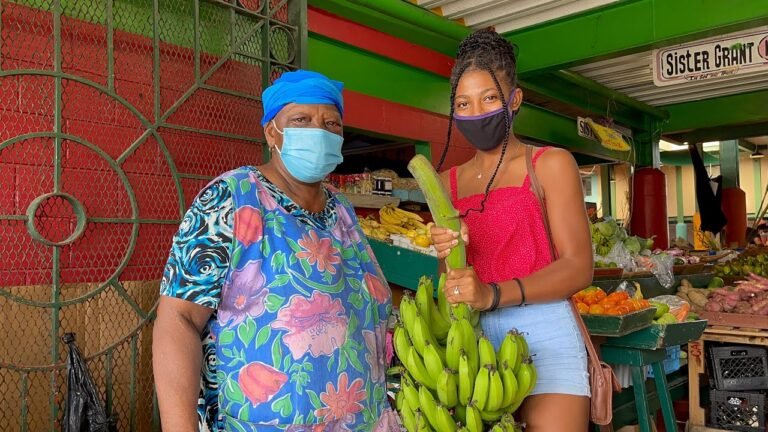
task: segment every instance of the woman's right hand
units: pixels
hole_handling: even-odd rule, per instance
[[[469,244],[469,235],[467,226],[462,219],[460,233],[444,228],[436,226],[432,226],[430,232],[433,244],[438,254],[438,258],[442,259],[446,258],[454,247],[458,245],[458,239],[460,235],[465,244]]]

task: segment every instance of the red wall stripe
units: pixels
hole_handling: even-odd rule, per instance
[[[345,117],[344,122],[346,126],[410,140],[430,143],[433,161],[435,165],[439,160],[447,136],[448,118],[442,115],[372,97],[361,93],[345,90],[344,94],[345,108]],[[449,167],[467,161],[473,154],[473,148],[458,131],[454,130],[450,150],[446,160],[445,167]]]
[[[311,7],[308,10],[308,26],[310,31],[380,55],[414,67],[428,71],[449,78],[454,62],[453,58],[429,49],[403,40],[379,31],[345,19],[322,10]]]

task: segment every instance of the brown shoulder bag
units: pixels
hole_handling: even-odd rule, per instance
[[[588,355],[588,369],[590,380],[591,397],[590,402],[590,420],[597,425],[609,425],[612,420],[612,403],[614,390],[620,391],[617,379],[610,365],[601,361],[592,342],[583,320],[574,303],[570,300],[571,307],[583,338]],[[531,183],[532,191],[539,201],[553,261],[557,258],[557,252],[552,239],[544,194],[535,172],[532,159],[533,147],[526,146],[525,155],[529,179]]]

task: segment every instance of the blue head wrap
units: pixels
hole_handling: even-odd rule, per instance
[[[320,73],[303,70],[296,71],[283,73],[274,83],[263,92],[262,98],[264,113],[261,123],[263,127],[276,116],[282,108],[291,103],[302,104],[334,104],[343,117],[343,100],[342,95],[343,83],[331,80]]]

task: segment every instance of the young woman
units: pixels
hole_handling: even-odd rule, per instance
[[[469,268],[449,269],[445,291],[449,302],[463,302],[483,312],[481,321],[484,332],[497,348],[508,330],[517,329],[526,333],[539,378],[536,388],[520,410],[528,432],[586,431],[589,423],[589,385],[585,347],[568,300],[571,295],[590,284],[593,264],[590,235],[578,168],[572,155],[565,150],[550,148],[535,149],[532,159],[536,175],[542,187],[557,259],[552,259],[544,218],[527,173],[526,146],[511,133],[513,120],[522,103],[524,93],[517,87],[515,50],[509,42],[493,31],[484,30],[473,33],[461,43],[451,78],[451,117],[457,128],[477,150],[472,160],[441,174],[443,183],[451,191],[453,203],[462,215],[462,233],[439,228],[432,229],[432,236],[441,259],[447,256],[460,234],[467,244]]]

